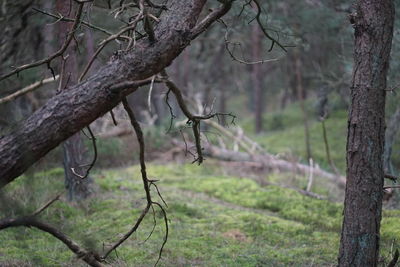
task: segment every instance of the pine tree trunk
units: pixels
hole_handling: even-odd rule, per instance
[[[385,132],[385,96],[386,80],[393,33],[394,7],[392,0],[381,0],[377,1],[359,0],[356,5],[356,13],[351,14],[350,19],[355,29],[354,67],[351,91],[351,104],[348,123],[347,156],[347,180],[343,223],[339,256],[339,266],[377,266],[379,255],[380,226],[382,206],[384,172],[383,167],[383,159]]]

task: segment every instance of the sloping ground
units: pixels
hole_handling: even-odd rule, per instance
[[[255,180],[223,175],[224,171],[217,165],[209,162],[202,166],[188,165],[153,165],[149,167],[149,177],[161,180],[158,184],[169,206],[170,234],[159,266],[335,266],[337,257],[342,208],[340,204],[306,197],[295,191],[274,186],[260,186]],[[80,205],[72,206],[62,200],[57,202],[43,214],[43,218],[59,226],[82,245],[99,250],[128,230],[139,215],[144,199],[139,169],[135,166],[127,169],[98,171],[93,177],[98,185],[97,192],[92,199]],[[34,229],[21,228],[0,231],[0,266],[84,266],[81,261],[76,259],[62,243],[50,236]],[[112,255],[111,266],[154,266],[163,239],[164,231],[161,213],[157,210],[156,217],[158,225],[150,239],[143,243],[152,229],[153,218],[150,214],[136,233]],[[63,171],[59,168],[45,173],[39,173],[28,183],[22,179],[10,189],[13,197],[23,204],[14,213],[27,213],[38,207],[62,188]],[[400,211],[385,211],[382,227],[382,257],[388,262],[393,239],[400,240]],[[10,213],[11,207],[16,208],[15,202],[2,200],[2,217]],[[327,190],[316,188],[320,194],[330,194]]]

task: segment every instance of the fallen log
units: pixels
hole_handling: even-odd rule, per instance
[[[344,176],[339,176],[335,174],[325,171],[317,167],[313,168],[307,165],[301,163],[295,162],[291,162],[281,159],[280,159],[273,155],[265,153],[266,154],[251,154],[244,152],[228,150],[229,149],[223,149],[207,143],[202,144],[204,157],[206,156],[226,161],[251,162],[256,162],[260,164],[264,167],[284,172],[291,172],[298,173],[304,175],[308,175],[312,171],[315,176],[325,178],[337,184],[339,187],[344,188],[346,183],[346,180]],[[173,144],[182,148],[182,149],[186,149],[186,147],[190,147],[194,144],[186,143],[173,139],[175,140],[172,140]]]

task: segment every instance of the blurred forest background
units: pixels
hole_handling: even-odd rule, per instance
[[[218,111],[236,116],[219,116],[201,126],[201,136],[205,151],[204,165],[191,164],[194,140],[189,126],[173,95],[167,96],[168,89],[162,84],[154,84],[131,95],[128,100],[144,131],[149,178],[160,180],[158,186],[168,204],[169,238],[158,266],[336,266],[342,214],[343,184],[338,177],[345,176],[346,164],[347,111],[350,99],[349,92],[353,62],[353,29],[347,17],[352,8],[349,1],[292,0],[282,1],[271,0],[262,4],[261,20],[269,34],[285,45],[286,51],[266,38],[255,20],[256,10],[252,5],[235,4],[229,14],[194,41],[168,68],[169,75],[182,90],[191,110],[198,115]],[[67,186],[69,191],[41,215],[64,230],[86,247],[98,250],[127,230],[140,214],[144,195],[140,177],[138,144],[128,118],[121,105],[114,109],[115,124],[109,113],[92,123],[91,128],[97,139],[97,161],[82,192],[68,184],[67,173],[64,169],[69,154],[80,164],[90,162],[93,157],[92,141],[82,133],[77,136],[71,154],[66,146],[60,146],[42,159],[2,194],[1,217],[32,212]],[[57,59],[46,65],[24,71],[0,82],[0,133],[4,134],[43,105],[51,97],[68,85],[76,82],[79,74],[98,48],[98,44],[108,36],[103,31],[117,32],[128,20],[115,2],[109,9],[107,1],[96,1],[84,12],[83,19],[98,28],[80,26],[64,61]],[[7,73],[12,67],[38,60],[58,50],[64,38],[62,31],[68,24],[59,16],[72,17],[68,1],[47,1],[1,0],[0,73]],[[0,231],[0,266],[85,266],[62,243],[50,236],[29,228]],[[400,114],[398,89],[400,67],[399,26],[400,20],[396,17],[388,82],[386,147],[385,152],[385,168],[395,176],[400,168],[400,144],[399,140]],[[153,216],[147,216],[138,231],[112,255],[112,266],[151,266],[155,263],[165,233],[162,211],[156,211],[157,226],[151,238],[144,242],[153,225]],[[386,194],[384,217],[382,224],[382,265],[388,262],[400,236],[399,193],[391,191]],[[114,40],[103,49],[94,62],[89,75],[109,60],[121,45]],[[44,79],[42,86],[10,100],[4,97]],[[64,67],[63,81],[58,81]]]

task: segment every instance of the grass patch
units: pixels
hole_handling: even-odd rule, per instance
[[[201,167],[189,165],[149,165],[149,176],[160,180],[159,185],[169,206],[170,234],[160,266],[307,266],[312,263],[316,266],[335,265],[337,256],[342,206],[338,204],[308,198],[292,190],[273,186],[262,187],[252,180],[222,175],[214,164],[209,164]],[[79,205],[67,203],[63,200],[57,202],[42,215],[42,219],[58,226],[81,245],[102,252],[102,244],[108,245],[128,230],[139,215],[145,201],[138,166],[125,169],[97,171],[92,175],[98,185],[98,191],[94,197]],[[76,259],[63,244],[51,236],[34,229],[16,228],[0,231],[0,265],[14,261],[33,266],[85,266],[81,261]],[[123,245],[118,249],[118,255],[112,254],[111,265],[116,266],[151,266],[155,263],[164,234],[162,218],[158,210],[155,217],[158,223],[153,235],[147,242],[143,243],[152,229],[153,219],[151,215],[147,216],[137,232]],[[24,199],[24,195],[18,195],[19,201],[30,207],[24,210],[32,210],[54,194],[63,184],[59,170],[53,170],[49,172],[34,174],[36,181],[30,188],[31,193],[37,190],[40,194],[32,193],[31,199],[37,200],[30,202]],[[392,239],[400,234],[396,227],[400,222],[400,211],[385,211],[382,226],[383,253],[387,253]],[[25,177],[9,188],[10,194],[18,198],[14,193],[25,193],[27,188],[21,189],[31,177]]]

